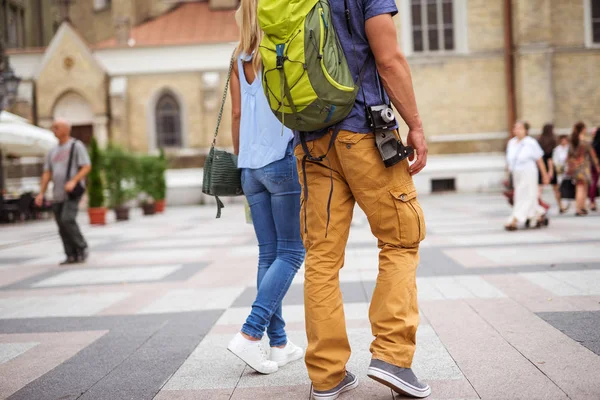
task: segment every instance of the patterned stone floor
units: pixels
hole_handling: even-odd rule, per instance
[[[228,205],[221,220],[215,220],[213,207],[170,208],[164,216],[143,217],[136,213],[131,221],[90,228],[82,215],[82,224],[93,251],[88,264],[72,268],[57,267],[63,255],[52,221],[0,227],[0,399],[144,399],[177,400],[308,399],[309,383],[303,362],[297,362],[268,377],[255,374],[224,349],[247,315],[256,291],[254,285],[257,250],[252,227],[244,223],[243,207]],[[548,229],[507,233],[501,229],[509,210],[502,197],[487,195],[442,195],[421,198],[428,222],[428,236],[422,247],[418,282],[421,317],[414,370],[433,387],[432,399],[600,399],[600,213],[584,218],[556,215]],[[377,272],[377,250],[364,215],[357,209],[341,280],[353,354],[348,367],[359,375],[361,386],[341,399],[392,399],[391,392],[366,378],[371,337],[367,311]],[[284,313],[291,339],[305,346],[302,288],[302,273],[298,274],[285,300]]]

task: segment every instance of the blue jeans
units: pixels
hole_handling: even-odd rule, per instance
[[[258,293],[251,312],[242,328],[242,333],[261,340],[266,329],[272,347],[285,345],[287,341],[285,330],[285,323],[282,316],[282,301],[304,259],[305,254],[300,231],[300,188],[295,160],[290,146],[284,158],[259,169],[242,169],[242,185],[249,204],[259,247],[257,283]]]

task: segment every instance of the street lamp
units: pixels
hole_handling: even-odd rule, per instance
[[[11,105],[16,98],[18,89],[21,79],[15,75],[14,71],[10,66],[8,57],[5,53],[3,44],[0,40],[0,111],[1,111]]]

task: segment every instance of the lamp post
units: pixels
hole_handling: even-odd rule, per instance
[[[15,99],[16,99],[18,87],[20,83],[21,79],[16,76],[13,70],[10,66],[8,57],[5,53],[4,44],[0,39],[0,111],[11,106]]]

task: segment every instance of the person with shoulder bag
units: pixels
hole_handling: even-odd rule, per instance
[[[264,68],[264,88],[273,113],[288,127],[295,130],[295,151],[302,189],[301,231],[307,253],[305,265],[305,313],[308,344],[305,360],[312,386],[311,397],[318,400],[333,400],[358,386],[357,376],[345,368],[351,353],[346,327],[339,275],[342,267],[355,203],[363,209],[380,248],[378,277],[369,312],[374,339],[370,348],[372,357],[368,370],[369,377],[399,393],[422,398],[432,393],[430,387],[417,378],[411,368],[416,347],[416,333],[419,322],[416,281],[416,272],[419,262],[419,244],[425,237],[425,218],[419,203],[412,177],[426,167],[427,147],[414,93],[409,66],[398,45],[396,27],[392,17],[397,13],[396,1],[392,0],[309,0],[301,2],[259,2],[258,18],[265,35],[260,47]],[[407,146],[401,142],[392,103],[409,127]]]
[[[292,145],[293,133],[279,122],[271,112],[262,88],[262,63],[258,49],[262,35],[256,19],[257,0],[242,0],[235,17],[240,27],[240,42],[234,55],[235,60],[231,77],[232,119],[232,134],[235,154],[238,154],[238,166],[241,170],[242,189],[248,201],[259,247],[257,283],[258,292],[250,313],[241,329],[229,343],[228,350],[234,354],[259,373],[270,374],[287,364],[303,358],[304,350],[291,342],[284,331],[285,324],[282,313],[282,301],[303,261],[305,253],[300,234],[300,189]],[[264,349],[261,340],[266,331],[270,341],[270,350]]]
[[[45,192],[50,181],[53,180],[53,210],[67,259],[60,264],[67,265],[86,261],[89,253],[87,244],[76,221],[80,201],[85,191],[85,178],[91,170],[91,162],[87,151],[83,143],[78,140],[71,138],[71,126],[66,120],[55,120],[51,128],[59,142],[58,146],[51,150],[46,157],[39,193],[35,200],[35,204],[39,207],[43,204]]]

